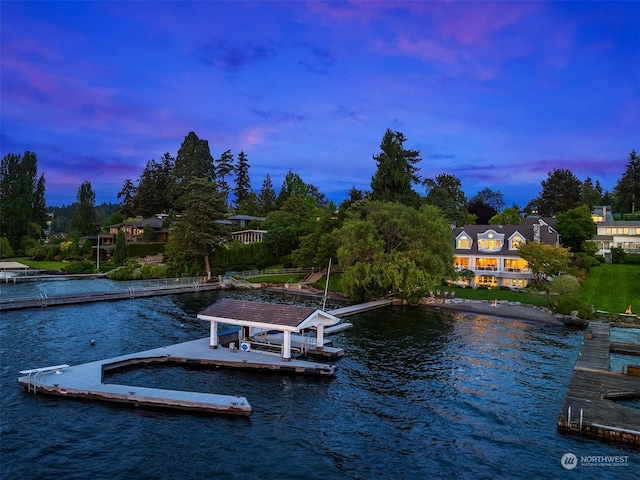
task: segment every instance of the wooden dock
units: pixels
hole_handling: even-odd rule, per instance
[[[356,314],[375,309],[381,308],[395,304],[396,300],[390,299],[383,299],[345,307],[340,308],[328,311],[332,315],[340,318]]]
[[[189,392],[104,383],[104,372],[137,365],[169,363],[187,366],[222,367],[285,373],[325,376],[332,377],[337,371],[337,366],[294,359],[284,362],[280,355],[266,352],[231,350],[227,348],[210,348],[208,338],[196,340],[76,366],[60,365],[20,371],[23,376],[18,378],[18,383],[31,393],[40,393],[75,398],[91,399],[145,406],[234,415],[250,415],[251,407],[245,397]]]
[[[611,346],[609,323],[591,322],[585,336],[565,397],[557,423],[559,432],[578,434],[608,442],[624,443],[640,447],[640,411],[621,405],[614,400],[640,397],[640,377],[613,372],[609,371]]]
[[[111,301],[184,293],[190,293],[208,290],[217,290],[223,288],[221,284],[217,282],[199,283],[198,282],[191,284],[167,285],[137,289],[130,287],[125,290],[119,290],[103,292],[83,293],[64,295],[32,297],[4,300],[0,301],[0,311],[4,311],[31,308],[40,308],[65,305],[95,302],[106,301]]]

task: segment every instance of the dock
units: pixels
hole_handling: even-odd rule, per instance
[[[17,382],[29,392],[76,398],[90,399],[144,406],[234,415],[250,415],[252,409],[246,398],[236,396],[189,392],[104,383],[104,373],[108,371],[138,365],[159,364],[173,364],[187,366],[219,367],[272,372],[327,376],[333,376],[337,370],[337,366],[294,359],[284,362],[280,355],[267,352],[232,350],[225,348],[209,348],[209,338],[196,340],[99,361],[73,366],[65,364],[26,370],[22,370]]]
[[[610,341],[610,327],[608,323],[600,322],[591,322],[584,336],[584,340],[569,384],[557,422],[558,430],[564,433],[578,434],[604,441],[640,446],[640,411],[620,405],[616,400],[640,397],[640,377],[610,371],[610,352],[618,346]]]
[[[355,305],[340,308],[327,311],[332,315],[340,318],[361,313],[367,311],[376,309],[381,308],[395,304],[398,300],[388,299],[384,299],[380,300],[377,300]]]
[[[270,332],[263,340],[278,348],[279,352],[249,348],[236,348],[232,341],[225,347],[218,343],[212,343],[210,337],[74,366],[63,364],[20,371],[19,384],[29,393],[39,393],[69,398],[89,399],[143,406],[233,415],[247,416],[251,414],[252,408],[246,398],[237,396],[170,390],[137,386],[104,383],[104,372],[139,365],[167,363],[188,366],[197,366],[217,368],[233,368],[271,372],[312,375],[330,378],[337,373],[336,364],[319,363],[290,357],[283,352],[283,340]],[[390,299],[347,307],[333,311],[345,316],[393,304]],[[333,359],[344,355],[342,349],[324,346],[316,348],[318,353]],[[294,336],[293,343],[303,349],[308,339]],[[333,333],[352,324],[337,324]],[[323,312],[315,311],[322,317]]]
[[[197,282],[190,284],[185,284],[167,285],[137,289],[130,287],[126,289],[113,291],[82,293],[64,295],[48,296],[43,294],[38,297],[30,297],[2,300],[0,302],[0,311],[5,311],[29,308],[40,308],[93,302],[122,300],[155,296],[185,293],[190,293],[208,290],[218,290],[225,287],[218,282],[212,282],[204,283]]]

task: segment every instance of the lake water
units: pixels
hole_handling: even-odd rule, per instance
[[[0,317],[2,417],[0,472],[1,479],[290,479],[503,478],[639,478],[640,453],[636,450],[557,433],[556,420],[584,332],[523,321],[437,312],[426,307],[391,307],[350,317],[355,327],[331,338],[346,351],[335,379],[326,379],[224,370],[188,369],[177,367],[147,367],[113,373],[110,382],[245,396],[254,409],[251,418],[199,415],[29,394],[17,385],[18,370],[62,363],[77,364],[208,336],[208,325],[196,319],[196,313],[223,295],[262,301],[320,306],[316,299],[261,293],[205,292],[188,294],[1,313]],[[578,456],[629,455],[628,463],[619,467],[591,467],[580,465],[570,472],[560,465],[561,456],[570,452]],[[618,340],[640,341],[640,330],[615,330]],[[2,296],[12,296],[9,286],[2,286]],[[328,308],[344,306],[333,302]]]

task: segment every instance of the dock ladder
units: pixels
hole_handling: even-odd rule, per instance
[[[41,307],[47,307],[48,303],[48,297],[47,295],[43,293],[44,294],[40,294],[40,299]]]
[[[37,394],[37,379],[40,374],[44,374],[48,372],[55,371],[55,373],[61,373],[61,369],[71,366],[67,364],[62,364],[53,366],[37,368],[35,369],[23,370],[18,373],[27,375],[27,389],[28,393]]]

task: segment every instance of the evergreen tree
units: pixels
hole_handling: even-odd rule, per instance
[[[249,200],[251,192],[251,186],[249,174],[249,163],[246,155],[242,150],[238,155],[237,164],[235,171],[235,178],[236,176],[235,187],[233,193],[235,197],[235,207],[239,212],[243,212],[243,207]]]
[[[167,194],[171,181],[170,178],[173,167],[173,159],[169,153],[165,153],[161,163],[151,160],[147,163],[144,171],[139,180],[135,200],[136,209],[135,213],[146,218],[158,213],[167,212],[171,207],[170,200]]]
[[[257,200],[259,211],[261,215],[266,216],[269,212],[273,211],[277,208],[276,204],[277,198],[276,193],[274,188],[269,174],[267,173],[262,185],[260,193]]]
[[[123,265],[126,260],[128,256],[128,250],[124,231],[120,229],[116,235],[116,241],[115,248],[113,256],[113,262],[117,265]]]
[[[587,206],[590,211],[593,210],[593,206],[600,205],[602,198],[602,189],[598,180],[594,186],[591,178],[588,176],[582,184],[581,195],[581,203]]]
[[[137,190],[131,179],[126,179],[123,185],[122,189],[117,195],[117,199],[122,199],[120,205],[120,210],[125,216],[125,218],[134,216],[136,209],[136,198]]]
[[[47,216],[45,204],[45,184],[44,175],[37,177],[37,155],[27,150],[22,157],[16,154],[7,154],[2,160],[0,167],[0,234],[8,239],[10,246],[16,251],[23,251],[22,244],[24,238],[29,238],[33,241],[42,237],[43,231],[47,226]]]
[[[185,138],[178,152],[173,170],[171,202],[178,208],[179,200],[187,191],[187,185],[192,181],[196,179],[205,179],[212,183],[215,178],[215,171],[214,160],[211,155],[209,145],[207,140],[201,140],[194,132],[190,132]]]
[[[628,213],[635,214],[637,205],[640,200],[640,158],[633,149],[629,155],[629,160],[626,166],[625,171],[622,176],[618,181],[613,191],[614,203],[615,210],[621,213]]]
[[[581,182],[569,169],[557,169],[548,173],[548,178],[541,182],[542,187],[542,191],[537,199],[539,214],[543,216],[554,216],[579,206],[581,201]]]
[[[95,209],[95,194],[89,181],[85,181],[81,185],[78,190],[74,214],[71,221],[71,226],[72,234],[75,238],[90,235],[95,235],[98,230],[98,224]]]
[[[418,208],[420,204],[420,195],[412,189],[412,184],[420,182],[417,174],[418,168],[416,164],[421,160],[419,151],[405,149],[403,145],[406,140],[405,136],[400,132],[394,132],[387,128],[380,146],[381,153],[373,157],[376,162],[377,170],[371,179],[371,199],[386,202],[398,202],[411,207]]]
[[[219,222],[226,215],[226,206],[222,195],[211,181],[205,178],[197,178],[190,181],[186,186],[186,193],[180,200],[179,208],[183,212],[171,228],[170,238],[166,251],[177,271],[182,272],[195,264],[201,267],[203,258],[208,279],[211,275],[211,268],[209,262],[209,255],[222,246],[228,233],[227,227]]]
[[[438,207],[450,223],[460,226],[468,223],[469,218],[469,214],[467,210],[467,200],[462,188],[461,181],[453,175],[444,173],[439,175],[434,179],[426,179],[424,183],[427,188],[426,204]]]
[[[225,202],[226,204],[228,201],[228,195],[231,190],[229,184],[226,179],[228,175],[229,177],[234,171],[234,157],[231,150],[226,150],[217,161],[216,172],[220,188],[224,196]]]

